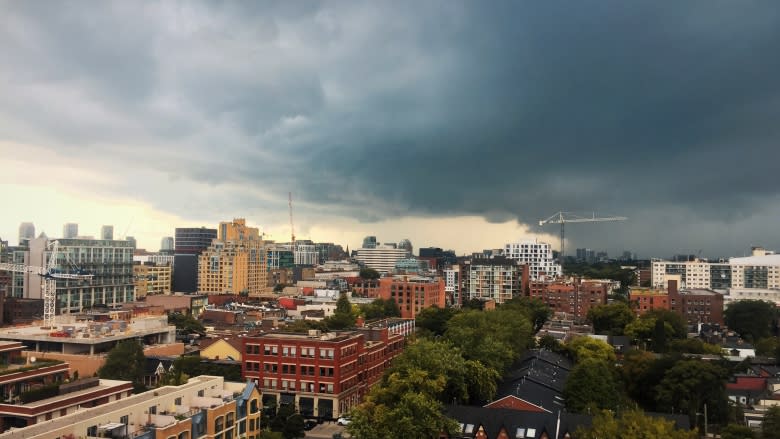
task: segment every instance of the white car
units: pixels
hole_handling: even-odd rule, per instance
[[[337,425],[344,426],[348,425],[351,423],[351,419],[348,417],[346,417],[342,416],[344,417],[339,417],[337,420]]]

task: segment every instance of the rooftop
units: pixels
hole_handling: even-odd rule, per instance
[[[71,331],[44,329],[38,326],[27,326],[0,328],[0,339],[20,341],[42,341],[88,345],[139,337],[172,331],[175,327],[167,324],[167,317],[159,317],[139,318],[134,319],[132,323],[126,325],[125,330],[115,329],[110,329],[112,322],[99,323],[89,322],[78,322],[61,325],[61,327],[73,328]],[[109,328],[105,330],[95,328]]]
[[[741,257],[729,258],[729,264],[732,265],[764,266],[780,266],[780,254],[771,254],[769,255],[757,256]]]

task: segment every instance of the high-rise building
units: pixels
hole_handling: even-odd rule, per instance
[[[77,237],[78,235],[78,224],[76,223],[66,223],[63,227],[63,232],[62,234],[63,238],[68,239],[73,239]]]
[[[529,266],[531,280],[538,280],[545,276],[560,276],[562,272],[561,266],[554,262],[551,244],[538,242],[537,240],[528,240],[519,242],[506,244],[503,252],[504,256]]]
[[[363,240],[362,248],[376,248],[377,246],[377,241],[376,236],[366,236]]]
[[[408,239],[402,239],[398,244],[397,248],[404,249],[408,251],[410,255],[413,254],[413,246],[410,240]]]
[[[24,222],[20,224],[19,231],[19,246],[25,246],[25,247],[29,246],[29,241],[35,237],[35,225],[31,222]]]
[[[103,225],[101,228],[101,235],[100,239],[107,240],[113,240],[114,230],[114,229],[113,225]]]
[[[132,236],[128,236],[124,239],[128,242],[131,243],[131,244],[134,249],[137,248],[137,243],[136,239]]]
[[[174,249],[174,238],[172,237],[164,237],[161,239],[161,243],[160,252],[173,253]]]
[[[230,222],[221,222],[218,237],[199,257],[198,276],[198,291],[207,293],[260,295],[266,288],[267,277],[265,241],[261,238],[258,228],[247,227],[244,218],[238,218]]]
[[[55,269],[66,274],[81,269],[94,276],[88,281],[56,279],[57,314],[66,314],[79,312],[84,308],[88,308],[100,304],[112,307],[117,307],[126,302],[135,301],[133,275],[133,248],[130,242],[117,240],[59,239],[59,250],[56,256]],[[30,265],[45,267],[52,256],[49,246],[50,242],[48,238],[43,237],[31,240],[29,249],[23,257],[24,262]],[[23,293],[22,298],[42,299],[41,277],[33,273],[14,273],[15,278],[20,275],[21,279],[14,279],[15,283],[21,280]]]
[[[217,238],[217,229],[199,228],[176,228],[175,233],[173,286],[173,292],[197,293],[199,272],[198,267],[198,257],[204,250],[210,246],[213,240]]]
[[[424,277],[412,276],[395,276],[393,277],[385,277],[380,279],[379,296],[384,300],[393,300],[399,308],[402,318],[409,318],[414,319],[421,310],[434,306],[441,308],[446,307],[445,282],[443,279],[436,279]]]
[[[492,258],[476,258],[465,262],[462,272],[463,279],[462,283],[463,287],[460,295],[461,302],[473,299],[487,299],[494,300],[496,304],[500,304],[519,296],[523,295],[528,284],[529,278],[529,265],[520,263],[514,260],[499,256]]]
[[[399,249],[384,245],[372,248],[362,248],[357,250],[355,258],[356,260],[367,267],[374,269],[380,272],[389,273],[393,272],[395,268],[395,264],[402,259],[408,258],[411,254],[405,249]]]

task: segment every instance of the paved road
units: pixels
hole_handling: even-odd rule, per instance
[[[335,422],[327,423],[327,422],[316,426],[313,430],[306,431],[306,438],[327,439],[332,439],[334,433],[341,433],[345,439],[350,438],[349,434],[345,432],[345,427],[337,425]]]

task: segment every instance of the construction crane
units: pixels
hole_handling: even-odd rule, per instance
[[[291,231],[291,239],[293,248],[294,250],[295,244],[295,237],[294,228],[293,217],[292,200],[292,196],[291,192],[288,193],[289,205],[289,212]]]
[[[13,263],[0,263],[0,270],[4,270],[17,273],[31,273],[36,274],[42,277],[42,291],[44,308],[43,313],[44,327],[52,329],[56,326],[54,320],[56,313],[56,283],[57,279],[73,280],[88,280],[93,278],[92,274],[79,273],[73,274],[65,273],[61,273],[56,270],[56,262],[59,251],[59,241],[53,241],[51,255],[46,267],[33,266],[29,265]]]
[[[612,221],[623,221],[629,219],[621,216],[603,217],[597,217],[594,211],[590,217],[586,216],[580,216],[567,212],[560,211],[547,218],[538,222],[540,227],[546,224],[560,224],[560,263],[562,267],[565,254],[564,249],[565,227],[565,223],[603,222]]]

